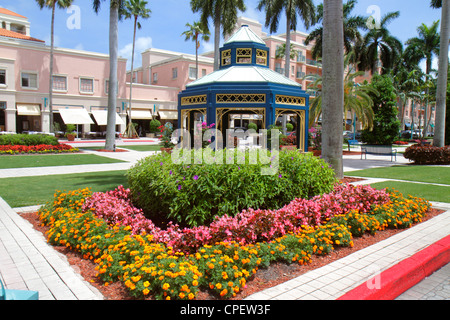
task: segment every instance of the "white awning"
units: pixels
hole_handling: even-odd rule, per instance
[[[152,115],[150,110],[131,110],[131,118],[134,119],[152,119]]]
[[[97,123],[97,125],[107,125],[107,117],[108,111],[106,110],[92,110],[91,112],[95,119]],[[121,117],[116,113],[116,125],[123,125],[125,124]]]
[[[38,105],[27,105],[23,104],[25,105],[18,105],[16,106],[18,115],[29,116],[39,116],[41,115],[40,106]]]
[[[59,109],[60,114],[65,124],[94,124],[94,123],[91,118],[86,109],[76,108],[78,109]]]
[[[161,119],[175,120],[178,119],[178,112],[176,111],[160,111],[158,112],[159,114]]]

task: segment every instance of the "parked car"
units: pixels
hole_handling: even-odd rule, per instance
[[[403,130],[405,131],[401,131],[401,137],[404,138],[411,138],[411,130]],[[421,134],[421,130],[417,129],[413,130],[412,138],[419,138],[419,137]]]

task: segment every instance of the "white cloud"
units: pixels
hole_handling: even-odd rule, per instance
[[[136,39],[135,46],[134,64],[134,68],[141,66],[141,54],[143,51],[152,47],[152,38],[150,37],[140,37]],[[127,70],[131,69],[131,61],[133,44],[129,43],[119,50],[119,55],[122,57],[127,59]]]
[[[204,53],[206,52],[213,51],[214,49],[214,41],[209,40],[211,41],[207,42],[204,42],[206,41],[201,42],[201,47],[203,48],[202,52]]]
[[[59,47],[61,45],[60,43],[60,39],[58,35],[54,34],[54,45],[55,47]],[[44,40],[46,44],[50,46],[51,44],[51,34],[47,34],[43,40]]]

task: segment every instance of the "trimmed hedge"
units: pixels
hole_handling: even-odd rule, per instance
[[[190,165],[173,163],[171,155],[164,153],[146,158],[141,160],[127,172],[128,183],[131,190],[133,203],[144,210],[146,216],[155,221],[168,219],[182,225],[195,226],[209,224],[216,215],[221,216],[225,215],[234,216],[246,208],[263,209],[271,209],[280,208],[296,198],[308,198],[331,191],[336,180],[334,172],[325,161],[310,154],[303,154],[293,150],[279,152],[279,169],[274,175],[262,175],[261,170],[273,165],[269,164],[263,164],[258,160],[256,164],[249,164],[250,153],[235,151],[233,164],[209,164],[203,163]],[[211,157],[219,156],[213,151]],[[227,155],[228,159],[232,160],[233,155]]]
[[[11,134],[7,135],[0,135],[0,145],[21,145],[26,146],[47,145],[51,145],[55,146],[59,144],[58,139],[53,136],[41,134],[32,135],[24,134]]]
[[[450,146],[440,147],[436,147],[428,145],[414,145],[409,147],[405,150],[404,157],[412,161],[416,164],[420,165],[427,164],[450,164]]]

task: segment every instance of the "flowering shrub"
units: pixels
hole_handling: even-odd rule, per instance
[[[70,146],[66,144],[60,144],[56,145],[32,145],[28,146],[24,145],[0,145],[0,154],[11,154],[32,153],[58,153],[73,152],[77,152],[80,150]]]
[[[366,232],[374,233],[385,228],[404,228],[420,221],[430,206],[426,200],[413,197],[405,197],[396,191],[388,192],[388,201],[381,203],[386,196],[382,194],[372,196],[380,202],[370,210],[363,200],[363,207],[354,206],[350,211],[342,209],[340,214],[320,220],[322,224],[313,226],[302,225],[293,232],[290,231],[270,241],[258,241],[246,244],[233,241],[223,241],[212,244],[203,244],[191,253],[178,252],[171,246],[157,240],[154,235],[145,233],[139,234],[133,233],[130,225],[116,224],[120,219],[111,219],[114,215],[107,205],[94,206],[94,198],[102,202],[114,198],[113,203],[129,209],[128,190],[120,188],[103,195],[93,193],[88,189],[84,189],[66,192],[56,191],[53,200],[39,210],[39,216],[42,222],[50,227],[47,233],[48,241],[52,244],[65,246],[71,250],[79,252],[84,258],[94,261],[99,278],[107,285],[115,281],[122,281],[133,297],[140,299],[151,295],[158,299],[194,299],[201,289],[210,291],[222,298],[231,298],[243,289],[259,268],[267,267],[274,261],[304,264],[309,263],[315,255],[328,254],[337,247],[353,247],[353,237],[361,235]],[[98,217],[93,212],[102,209],[106,219]],[[354,189],[348,193],[354,198],[359,189]],[[340,194],[348,190],[350,186],[343,186]],[[140,212],[133,210],[135,218],[140,217]]]
[[[416,164],[450,164],[450,146],[440,147],[436,147],[429,145],[414,145],[407,148],[404,153],[404,157],[412,161]]]
[[[296,197],[309,198],[319,194],[330,192],[336,180],[334,172],[325,161],[309,154],[305,154],[295,151],[280,152],[276,155],[268,154],[267,164],[261,163],[260,159],[255,158],[255,164],[250,162],[251,154],[247,151],[243,151],[223,150],[226,157],[225,161],[233,164],[207,164],[205,152],[203,153],[204,159],[195,159],[195,164],[174,164],[170,154],[161,154],[143,159],[127,172],[127,176],[133,203],[144,210],[146,217],[153,219],[162,216],[177,223],[192,227],[211,223],[216,215],[221,216],[226,215],[233,216],[247,208],[276,209],[286,204]],[[275,157],[279,155],[278,170],[274,175],[262,175],[261,170],[267,169],[276,163]],[[209,150],[212,158],[219,154],[207,149],[202,150]],[[194,150],[189,155],[194,155]]]
[[[130,191],[120,186],[116,190],[105,193],[94,193],[92,197],[86,199],[83,210],[91,209],[95,214],[111,223],[130,226],[134,234],[145,233],[153,235],[156,241],[163,242],[179,251],[192,252],[205,244],[212,245],[217,242],[230,241],[241,243],[255,243],[259,241],[271,241],[290,232],[296,232],[306,225],[314,226],[323,224],[327,219],[335,215],[345,214],[352,210],[357,210],[362,213],[370,211],[373,206],[383,204],[389,201],[389,195],[384,191],[377,190],[367,186],[340,185],[336,184],[334,190],[330,193],[314,197],[309,200],[296,198],[287,205],[277,210],[246,209],[234,217],[226,215],[215,218],[209,226],[201,226],[189,228],[181,228],[176,224],[169,223],[167,230],[162,230],[154,225],[151,220],[145,218],[141,210],[134,207],[129,199]]]

